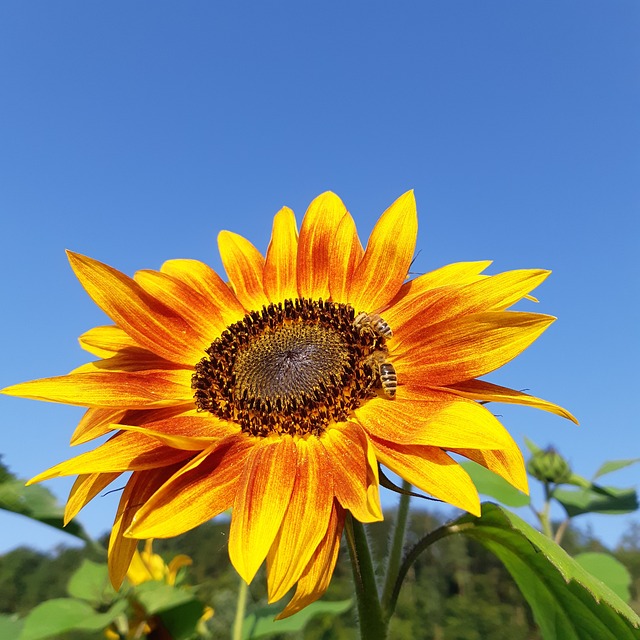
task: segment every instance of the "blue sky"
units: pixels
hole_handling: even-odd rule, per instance
[[[553,443],[570,459],[576,472],[589,476],[603,460],[640,456],[637,415],[639,344],[638,264],[640,185],[640,6],[636,1],[432,2],[217,3],[213,2],[10,2],[0,4],[0,269],[2,357],[0,387],[34,378],[62,374],[87,360],[75,338],[105,319],[74,278],[64,255],[65,247],[95,257],[131,274],[175,257],[193,257],[220,269],[216,233],[226,228],[247,236],[265,250],[274,212],[286,204],[301,216],[313,197],[329,188],[343,197],[365,239],[378,215],[405,190],[415,188],[420,218],[416,271],[423,272],[454,261],[493,259],[492,271],[541,266],[555,272],[538,291],[538,310],[560,318],[531,349],[489,379],[562,403],[581,419],[581,426],[527,408],[495,407],[520,444],[526,435],[542,446]],[[75,453],[67,444],[82,409],[1,396],[0,415],[4,461],[20,477],[29,477]],[[43,549],[72,539],[19,517],[0,513],[0,553],[23,542]],[[119,495],[95,499],[79,518],[96,536],[110,527]],[[615,544],[629,517],[584,519],[608,542]],[[638,470],[632,467],[610,478],[625,487],[637,484]],[[63,478],[46,484],[63,501],[72,482]]]

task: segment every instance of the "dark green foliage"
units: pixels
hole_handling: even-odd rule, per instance
[[[515,584],[498,559],[482,546],[462,536],[452,536],[435,544],[419,557],[405,581],[390,628],[389,640],[409,638],[429,640],[537,640],[541,638],[528,608]],[[216,614],[209,624],[213,637],[228,638],[234,617],[239,578],[230,565],[227,552],[228,522],[217,521],[198,528],[178,538],[154,541],[154,550],[168,560],[178,553],[188,554],[194,561],[188,572],[189,583],[195,586],[201,599],[212,604]],[[59,549],[49,556],[22,547],[0,557],[0,612],[24,614],[42,601],[65,596],[68,579],[86,554],[80,549]],[[358,636],[354,608],[336,617],[318,616],[309,623],[301,637],[307,640],[356,640]],[[629,568],[633,577],[632,603],[637,609],[640,580],[640,526],[636,526],[627,535],[614,555]],[[352,578],[348,555],[343,548],[330,587],[325,597],[328,601],[353,598]],[[427,532],[438,526],[440,520],[427,512],[413,511],[407,531],[407,547],[411,546]],[[375,559],[385,558],[394,514],[387,514],[385,522],[367,527]],[[572,554],[584,551],[600,551],[605,548],[591,535],[569,528],[563,546]],[[250,588],[248,610],[262,606],[266,603],[265,570],[261,570]]]

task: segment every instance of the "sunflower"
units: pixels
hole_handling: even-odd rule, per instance
[[[126,575],[139,539],[174,537],[232,508],[228,555],[241,577],[249,583],[265,560],[270,602],[297,588],[281,617],[295,613],[325,593],[336,561],[346,512],[365,524],[383,519],[379,497],[379,463],[430,495],[475,514],[480,512],[477,489],[451,453],[476,461],[524,491],[528,490],[522,455],[511,436],[483,403],[493,401],[529,405],[572,419],[567,411],[541,399],[477,379],[510,361],[527,347],[555,320],[548,315],[506,310],[536,288],[550,273],[544,270],[519,270],[484,276],[490,261],[455,263],[407,281],[418,235],[414,192],[403,194],[380,216],[364,250],[353,219],[335,193],[326,192],[311,202],[298,232],[294,213],[286,206],[276,214],[266,257],[242,236],[223,230],[217,240],[228,283],[202,262],[187,259],[169,260],[157,271],[141,270],[132,278],[96,260],[69,251],[71,267],[90,296],[115,323],[91,329],[80,337],[80,346],[99,358],[63,376],[32,381],[3,389],[6,394],[88,407],[70,442],[76,445],[110,433],[108,441],[35,477],[31,483],[78,473],[66,507],[67,521],[120,474],[129,472],[109,541],[109,573],[116,588]]]

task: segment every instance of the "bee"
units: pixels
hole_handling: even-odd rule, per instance
[[[395,398],[397,387],[397,375],[394,366],[386,360],[386,351],[377,350],[371,355],[371,360],[376,367],[379,375],[383,391],[388,398]]]
[[[373,332],[376,336],[387,339],[391,338],[393,334],[392,330],[386,321],[379,314],[368,314],[365,312],[360,312],[355,318],[353,324],[355,327],[361,330],[368,329]]]

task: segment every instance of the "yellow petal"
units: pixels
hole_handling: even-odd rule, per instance
[[[238,489],[246,459],[254,445],[250,438],[233,436],[200,453],[184,466],[154,495],[140,508],[132,525],[126,535],[142,538],[163,538],[172,537],[190,530],[207,521],[231,507]]]
[[[510,483],[517,489],[528,495],[528,480],[525,466],[521,451],[514,442],[512,447],[504,450],[496,450],[452,449],[452,451],[474,461],[500,476]]]
[[[353,422],[341,423],[337,428],[330,428],[322,435],[321,442],[327,453],[334,482],[334,489],[336,497],[342,506],[347,509],[361,522],[372,522],[382,520],[382,514],[376,500],[371,500],[371,490],[376,497],[379,489],[371,486],[372,480],[376,475],[370,468],[371,460],[369,453],[367,438],[360,425]]]
[[[141,348],[136,341],[132,338],[122,329],[113,325],[99,326],[89,330],[79,337],[80,346],[87,351],[99,357],[105,358],[109,358],[119,351],[129,348]]]
[[[404,399],[405,390],[400,388],[395,400],[391,401],[386,398],[374,398],[365,403],[355,411],[356,417],[370,435],[382,439],[407,445],[425,445],[446,448],[456,448],[500,449],[511,446],[512,438],[504,427],[491,412],[478,403],[461,399],[452,394],[440,393],[425,389],[416,392],[416,397],[421,396],[423,400]]]
[[[144,291],[136,282],[115,269],[97,261],[79,254],[68,252],[69,261],[76,275],[92,299],[130,336],[141,346],[171,361],[191,364],[197,360],[199,356],[196,335],[184,319]]]
[[[246,312],[233,292],[214,270],[207,265],[197,260],[187,259],[175,259],[166,261],[161,267],[161,271],[181,281],[203,296],[207,297],[212,304],[216,305],[219,314],[222,318],[225,326],[232,324],[242,318]]]
[[[312,437],[306,440],[299,438],[296,442],[298,457],[295,482],[290,502],[279,531],[267,557],[267,570],[269,603],[282,598],[297,581],[308,564],[313,554],[325,535],[333,506],[333,483],[326,467],[327,463],[324,450],[316,438]]]
[[[112,424],[118,422],[125,414],[125,410],[113,409],[89,408],[81,419],[72,436],[70,442],[72,446],[84,443],[108,433],[113,430]]]
[[[229,555],[234,568],[247,583],[251,581],[265,558],[280,528],[284,515],[289,504],[296,475],[296,466],[297,456],[295,444],[289,435],[277,438],[264,440],[256,445],[247,459],[238,487],[233,509],[229,538]]]
[[[263,275],[265,293],[272,302],[284,301],[286,299],[294,299],[298,298],[297,283],[297,265],[298,235],[297,226],[294,214],[291,209],[284,207],[274,217],[271,240],[267,251]]]
[[[322,596],[328,588],[338,556],[345,516],[345,512],[335,500],[334,505],[324,538],[316,549],[309,563],[298,582],[296,591],[292,599],[276,619],[283,619],[296,613]]]
[[[382,215],[373,229],[362,260],[355,270],[349,292],[349,302],[358,311],[375,311],[387,305],[398,292],[406,278],[414,254],[417,234],[417,213],[413,191],[409,191],[396,200]]]
[[[141,425],[129,425],[123,419],[116,427],[121,430],[141,433],[154,438],[171,447],[185,450],[200,451],[206,449],[230,436],[240,434],[240,426],[236,423],[223,421],[206,412],[201,412],[194,409],[179,415],[175,415],[154,421],[146,421]]]
[[[240,235],[227,231],[221,231],[218,236],[218,245],[222,261],[233,291],[244,308],[248,310],[258,310],[264,305],[268,305],[269,301],[264,292],[263,281],[264,259],[260,253],[250,242]]]
[[[410,335],[407,339],[395,333],[392,351],[394,364],[400,378],[400,370],[403,370],[402,378],[406,384],[427,384],[432,387],[448,385],[484,375],[504,365],[527,348],[556,318],[540,314],[501,311],[473,314],[441,323],[430,328],[428,332]]]
[[[475,515],[480,515],[480,503],[478,493],[471,479],[461,466],[440,449],[435,447],[416,446],[393,444],[373,437],[373,443],[379,460],[387,467],[418,488],[448,503],[461,508]]]
[[[71,489],[65,508],[64,517],[64,526],[66,526],[79,512],[84,506],[112,482],[121,475],[118,471],[114,473],[92,473],[79,475]]]
[[[473,379],[451,385],[446,388],[449,392],[465,397],[481,401],[517,404],[534,407],[568,419],[579,425],[578,420],[569,412],[565,409],[555,404],[520,391],[504,387],[480,380]]]
[[[140,408],[168,406],[186,402],[192,399],[193,393],[190,387],[191,372],[183,370],[171,371],[152,370],[139,372],[81,373],[26,382],[5,388],[1,392],[7,395],[91,407],[114,408]]]
[[[420,296],[410,295],[405,297],[397,306],[385,311],[385,319],[402,338],[410,341],[411,335],[427,333],[432,326],[450,319],[486,311],[502,311],[517,302],[547,278],[550,272],[545,270],[515,270],[491,276],[479,276],[477,280],[463,286],[445,286],[424,291]]]
[[[193,331],[200,340],[198,345],[202,353],[211,343],[228,326],[219,310],[217,303],[208,296],[198,293],[190,286],[166,273],[150,270],[140,270],[135,273],[134,280],[146,291],[151,295],[188,322]]]
[[[120,501],[109,540],[108,555],[108,565],[110,580],[115,589],[118,590],[127,572],[138,543],[137,539],[124,537],[124,533],[129,527],[137,511],[162,484],[177,471],[179,465],[172,465],[163,468],[140,471],[134,471],[127,483]]]
[[[302,222],[298,247],[297,268],[298,293],[300,297],[327,300],[331,294],[329,288],[329,275],[334,257],[331,252],[335,236],[340,223],[347,212],[346,207],[337,195],[331,192],[325,192],[314,199],[311,203]]]
[[[114,435],[110,440],[96,448],[57,465],[31,479],[27,484],[32,484],[53,478],[68,475],[98,473],[109,473],[133,470],[141,470],[170,465],[190,457],[193,453],[167,447],[154,439],[141,434],[120,432]]]
[[[355,271],[362,259],[364,251],[357,233],[355,222],[350,214],[346,213],[342,218],[338,226],[331,245],[330,252],[331,259],[329,263],[329,288],[332,301],[342,303],[346,303],[348,299],[349,288]]]

